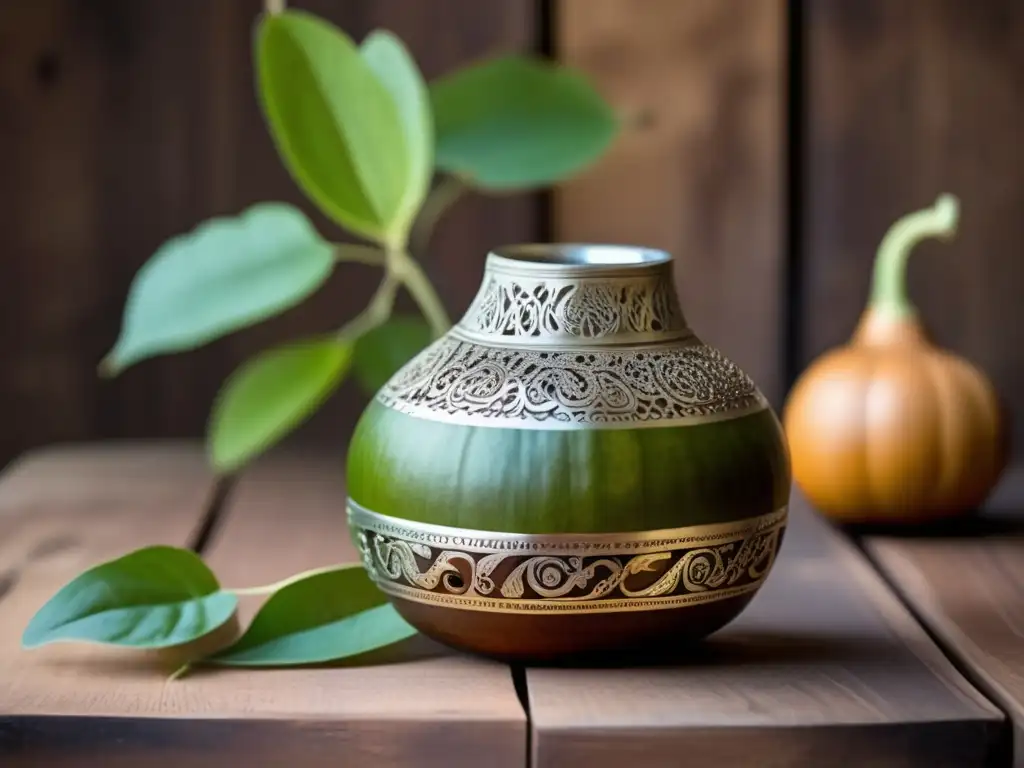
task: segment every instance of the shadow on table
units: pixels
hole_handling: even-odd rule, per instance
[[[543,666],[596,669],[671,667],[676,668],[691,666],[704,668],[753,666],[764,667],[839,665],[874,663],[881,665],[897,662],[893,658],[894,645],[889,639],[881,637],[761,630],[730,629],[708,639],[672,649],[654,651],[647,649],[603,655],[580,655],[571,660]]]
[[[181,665],[182,659],[160,651],[126,651],[122,649],[93,646],[83,647],[80,652],[55,656],[42,662],[52,669],[72,671],[77,674],[104,676],[111,679],[127,680],[143,678],[150,679],[168,676]],[[450,655],[454,652],[422,636],[418,635],[394,645],[336,662],[280,667],[275,669],[324,669],[354,667],[367,667],[407,663]],[[243,674],[256,668],[233,667],[198,664],[190,670],[185,679],[211,675]]]
[[[923,524],[848,525],[842,526],[843,530],[856,537],[882,536],[900,538],[935,538],[942,539],[977,538],[1024,535],[1024,466],[1011,468],[1004,477],[982,509],[959,518]]]

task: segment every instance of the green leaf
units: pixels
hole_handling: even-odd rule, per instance
[[[349,365],[352,350],[349,344],[332,338],[303,341],[267,350],[245,363],[229,377],[219,394],[212,413],[209,439],[214,466],[223,471],[232,471],[263,451],[300,424],[322,404],[341,381]]]
[[[608,147],[619,129],[612,109],[582,75],[557,65],[519,56],[509,56],[478,63],[440,79],[430,86],[437,137],[436,163],[439,168],[464,177],[474,186],[491,191],[523,189],[551,183],[576,173],[597,159]]]
[[[392,96],[348,36],[338,28],[310,14],[298,10],[263,16],[257,34],[256,51],[261,103],[279,154],[297,183],[324,212],[341,225],[372,239],[383,241],[394,235],[405,213],[410,183],[409,155],[402,118]]]
[[[354,358],[354,373],[362,388],[368,393],[375,393],[408,361],[431,342],[432,334],[429,326],[421,318],[396,316],[360,337],[356,342]]]
[[[58,641],[80,640],[146,649],[163,648],[187,643],[210,633],[228,621],[235,611],[237,600],[233,594],[222,592],[214,575],[196,554],[190,551],[167,546],[151,546],[91,568],[60,589],[32,618],[22,637],[23,647],[32,648]]]
[[[402,42],[393,33],[376,29],[362,43],[361,54],[393,98],[403,124],[409,172],[409,179],[401,211],[396,220],[395,227],[407,232],[427,193],[433,169],[433,123],[428,90],[416,63]]]
[[[137,362],[156,355],[191,350],[231,332],[256,323],[296,305],[322,285],[333,269],[333,246],[323,241],[307,218],[297,208],[281,203],[256,204],[237,217],[212,219],[162,245],[136,275],[127,298],[122,329],[116,345],[101,364],[105,373],[114,374]]]
[[[320,663],[348,658],[398,642],[414,635],[416,631],[399,616],[358,564],[348,567],[312,573],[283,587],[266,602],[244,634],[235,644],[207,660],[211,663],[238,666],[269,666]]]

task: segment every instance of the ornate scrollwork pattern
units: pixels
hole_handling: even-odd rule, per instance
[[[462,530],[402,521],[370,512],[350,500],[347,514],[366,570],[383,591],[406,599],[464,609],[518,613],[585,612],[609,612],[660,609],[724,599],[757,590],[774,562],[787,516],[786,508],[758,517],[728,523],[649,532],[579,535],[518,535]]]
[[[633,341],[677,338],[688,331],[672,282],[663,275],[586,280],[540,279],[489,272],[473,302],[458,327],[469,336],[494,336],[513,343],[537,343],[567,341],[627,339]]]
[[[674,426],[737,416],[767,407],[751,380],[740,369],[711,347],[692,341],[648,348],[553,351],[493,347],[446,336],[408,363],[376,396],[381,403],[400,412],[429,419],[479,425],[543,428]]]

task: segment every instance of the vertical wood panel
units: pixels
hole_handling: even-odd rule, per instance
[[[98,380],[94,367],[115,339],[128,286],[135,273],[161,242],[212,215],[232,213],[263,199],[291,201],[314,213],[277,159],[257,105],[251,61],[251,38],[260,0],[41,0],[0,4],[0,140],[4,147],[0,188],[0,367],[0,463],[26,447],[58,440],[100,437],[200,435],[217,386],[236,364],[267,344],[336,327],[364,305],[380,277],[372,269],[346,266],[305,306],[198,352],[144,362],[111,383]],[[403,37],[429,78],[495,50],[535,50],[539,33],[535,4],[527,0],[410,2],[406,0],[297,0],[294,5],[333,20],[358,39],[375,26],[386,26]],[[452,314],[461,313],[478,285],[485,250],[502,242],[537,239],[538,199],[526,196],[470,199],[455,207],[437,232],[429,268]],[[354,385],[347,385],[305,434],[341,445],[365,398]],[[323,216],[313,216],[324,235],[339,237]]]
[[[1024,114],[1024,6],[1014,0],[983,0],[967,3],[956,0],[815,0],[806,3],[808,110],[807,126],[804,297],[801,356],[804,363],[850,334],[866,299],[873,255],[889,224],[906,212],[931,204],[941,191],[955,192],[963,201],[959,235],[953,243],[924,243],[910,263],[910,292],[937,341],[974,360],[989,373],[1014,412],[1016,443],[1024,441],[1024,347],[1011,336],[1024,322],[1024,259],[1020,254],[1024,231],[1024,169],[1018,153]]]
[[[637,243],[668,249],[676,258],[676,276],[688,320],[698,333],[745,369],[776,405],[781,394],[781,336],[784,276],[782,246],[783,195],[782,140],[784,104],[785,4],[782,0],[649,0],[561,0],[557,15],[557,47],[560,58],[590,74],[632,125],[608,157],[588,173],[564,185],[555,196],[555,234],[563,240]]]

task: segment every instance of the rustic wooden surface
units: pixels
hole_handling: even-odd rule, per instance
[[[740,619],[699,649],[681,650],[683,660],[628,659],[600,668],[516,668],[460,655],[418,638],[352,665],[290,670],[197,670],[182,681],[164,682],[176,659],[80,644],[63,644],[26,652],[19,648],[20,633],[37,607],[83,568],[146,544],[165,543],[198,548],[226,586],[266,584],[302,570],[354,558],[345,528],[341,458],[278,455],[255,463],[230,489],[216,484],[193,444],[157,442],[47,449],[20,459],[0,477],[0,766],[107,766],[262,765],[473,766],[619,766],[633,759],[653,767],[678,765],[684,755],[698,762],[734,766],[1003,766],[1009,758],[1009,727],[999,709],[960,675],[853,545],[794,498],[793,521],[768,584]],[[944,539],[868,539],[868,549],[956,659],[1014,717],[1021,718],[1022,680],[1016,585],[1024,579],[1019,522],[1004,518]],[[1019,505],[1024,496],[1003,490],[995,506]],[[259,603],[242,602],[240,623],[248,622]]]
[[[745,614],[682,664],[653,664],[645,668],[587,670],[530,669],[527,673],[534,768],[576,765],[600,768],[633,763],[657,767],[679,765],[683,755],[695,765],[762,766],[982,766],[998,759],[1003,716],[956,672],[857,551],[798,501],[776,568]]]
[[[932,204],[939,192],[955,192],[963,201],[959,233],[954,243],[923,243],[910,262],[910,291],[936,340],[975,361],[990,374],[1012,410],[1017,446],[1024,446],[1024,345],[1011,342],[1006,330],[1024,325],[1024,261],[1019,253],[1024,234],[1024,174],[1019,159],[1020,127],[1024,122],[1024,92],[1019,83],[1024,62],[1024,5],[1016,0],[900,0],[810,0],[803,3],[806,41],[803,68],[806,85],[803,205],[804,237],[802,307],[798,321],[802,362],[849,337],[867,296],[872,259],[888,225],[906,212]]]
[[[601,164],[555,191],[553,207],[553,231],[558,240],[635,243],[668,249],[677,259],[676,276],[686,316],[698,333],[748,372],[776,406],[782,395],[782,313],[786,266],[783,252],[784,166],[785,0],[645,0],[641,7],[631,0],[561,0],[556,17],[556,48],[560,59],[585,71],[632,125]]]
[[[909,536],[875,535],[866,538],[866,549],[899,594],[903,596],[918,616],[955,658],[960,660],[969,676],[1014,719],[1015,765],[1024,767],[1024,470],[1019,469],[1002,485],[1002,491],[985,514],[973,522]]]
[[[251,60],[252,28],[262,0],[18,0],[0,3],[0,143],[5,148],[0,173],[0,325],[5,331],[0,337],[0,465],[28,447],[81,438],[200,435],[217,386],[240,361],[272,343],[334,328],[365,305],[380,276],[370,268],[347,265],[305,306],[195,353],[145,362],[111,383],[98,380],[95,366],[116,339],[128,286],[136,271],[166,238],[188,230],[207,217],[234,213],[259,200],[286,200],[314,213],[278,160],[257,106]],[[359,39],[375,26],[388,26],[405,40],[429,78],[496,50],[535,50],[539,44],[538,6],[528,0],[436,0],[428,4],[403,0],[303,0],[297,6],[329,18]],[[539,202],[536,196],[470,197],[455,206],[436,233],[428,268],[452,314],[463,312],[479,283],[485,250],[497,244],[541,238]],[[305,434],[340,447],[366,397],[350,383]],[[338,240],[339,230],[315,214],[321,233]]]
[[[159,666],[151,656],[74,644],[50,646],[28,653],[19,649],[20,633],[36,609],[65,582],[93,563],[154,542],[194,547],[211,507],[213,486],[200,452],[186,445],[141,451],[132,446],[117,449],[48,451],[17,463],[0,483],[0,766],[207,766],[238,765],[472,766],[484,755],[495,768],[523,766],[526,752],[526,721],[507,666],[456,655],[419,639],[370,659],[367,666],[301,670],[198,670],[182,681],[164,682],[174,662]],[[270,460],[254,466],[226,496],[205,555],[224,585],[252,586],[271,582],[302,570],[354,558],[345,528],[340,462]],[[245,622],[257,606],[246,603],[240,613]]]

